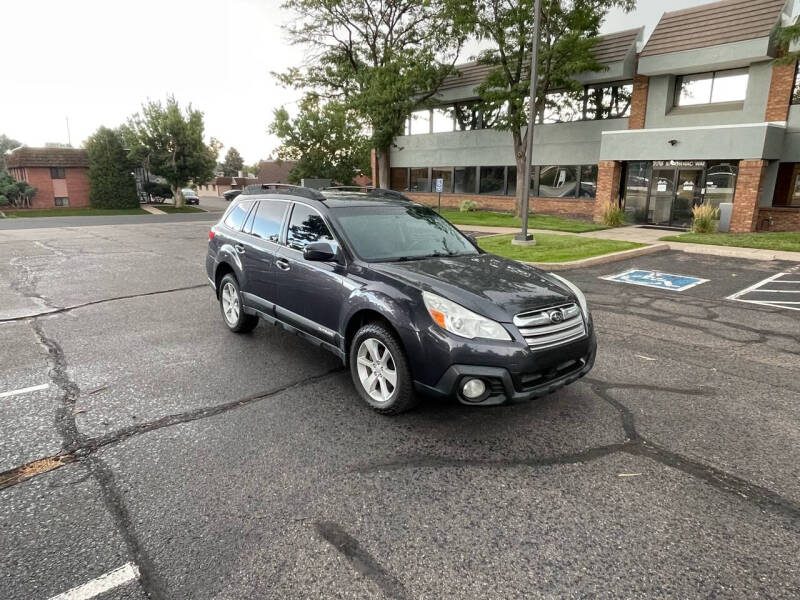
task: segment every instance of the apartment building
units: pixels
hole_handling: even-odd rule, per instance
[[[558,107],[541,111],[535,131],[531,201],[532,211],[597,220],[604,202],[613,201],[623,206],[631,222],[684,229],[691,224],[691,207],[704,202],[732,204],[731,232],[800,230],[800,85],[796,65],[778,65],[775,30],[790,21],[793,0],[727,0],[664,14],[644,45],[642,28],[602,36],[595,48],[596,58],[607,70],[577,76],[584,87],[579,95],[550,91]],[[434,180],[443,179],[442,205],[455,207],[468,197],[487,210],[513,210],[516,184],[516,170],[510,133],[492,128],[493,115],[477,111],[475,88],[486,76],[486,67],[472,63],[459,66],[458,73],[443,84],[437,96],[438,107],[410,115],[405,134],[397,139],[391,154],[390,186],[429,204],[435,203]]]
[[[7,170],[17,181],[24,181],[37,189],[30,206],[36,209],[62,207],[89,207],[88,152],[84,149],[48,147],[40,148],[22,146],[10,152],[5,158]]]

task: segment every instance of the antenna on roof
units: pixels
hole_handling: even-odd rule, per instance
[[[69,147],[72,147],[71,142],[71,137],[69,125],[69,121],[68,116],[65,116],[67,133],[68,139],[68,143]]]

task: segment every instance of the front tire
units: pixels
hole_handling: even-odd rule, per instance
[[[258,317],[254,315],[249,315],[244,312],[239,285],[235,277],[229,273],[224,276],[220,282],[219,301],[223,319],[227,327],[232,331],[236,333],[246,333],[251,331],[258,325]]]
[[[385,325],[378,323],[369,323],[358,330],[350,347],[350,367],[353,384],[362,399],[377,412],[388,415],[396,415],[411,409],[417,404],[418,399],[413,389],[413,382],[407,360],[402,346],[396,335]]]

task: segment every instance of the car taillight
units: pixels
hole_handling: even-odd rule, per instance
[[[215,233],[214,230],[210,230],[208,235],[208,239],[211,240],[215,237]]]

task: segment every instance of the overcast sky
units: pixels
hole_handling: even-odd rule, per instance
[[[33,146],[51,142],[67,142],[67,116],[73,146],[79,146],[99,125],[119,126],[149,98],[162,99],[172,92],[182,104],[190,102],[205,113],[206,134],[240,150],[248,164],[267,157],[278,143],[265,132],[274,108],[297,101],[297,92],[280,88],[269,74],[298,64],[302,59],[302,49],[288,45],[281,26],[290,16],[280,9],[277,0],[1,0],[4,28],[0,43],[4,58],[0,104],[0,132]],[[667,4],[671,10],[702,4],[712,0],[639,0],[637,11],[626,15],[616,10],[609,17],[602,31],[609,32],[646,25],[648,36]]]

